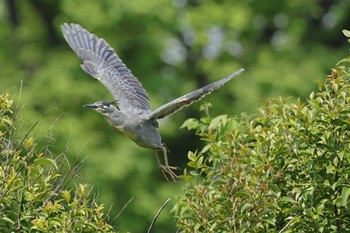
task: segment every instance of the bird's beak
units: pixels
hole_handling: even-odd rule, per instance
[[[109,104],[113,105],[117,103],[117,101],[115,100],[109,103]]]
[[[95,109],[96,107],[97,109],[97,105],[93,104],[87,104],[83,105],[83,107]]]

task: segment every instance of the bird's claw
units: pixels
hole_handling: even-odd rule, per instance
[[[178,177],[174,172],[173,170],[178,170],[178,167],[171,166],[161,165],[160,164],[160,168],[163,174],[167,181],[169,181],[167,174],[171,177],[171,178],[176,184],[176,180]]]

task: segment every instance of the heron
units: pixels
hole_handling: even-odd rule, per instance
[[[157,163],[163,174],[168,181],[167,174],[175,183],[177,176],[174,171],[178,168],[169,165],[168,158],[168,151],[166,145],[164,144],[158,131],[159,126],[157,120],[169,116],[199,100],[225,84],[244,70],[242,67],[230,75],[222,79],[207,85],[173,100],[153,110],[150,105],[150,98],[142,85],[121,60],[112,47],[102,37],[101,39],[78,24],[72,24],[64,23],[61,28],[64,38],[70,47],[83,62],[81,65],[82,70],[103,84],[113,97],[113,101],[100,101],[90,104],[85,104],[84,107],[93,109],[103,115],[112,126],[127,136],[139,146],[152,149],[155,151]],[[160,151],[163,155],[163,160],[164,164],[161,163],[158,152]]]

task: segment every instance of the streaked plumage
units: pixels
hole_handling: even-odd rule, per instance
[[[158,156],[156,156],[158,164],[166,178],[165,171],[175,181],[176,174],[172,171],[174,167],[169,166],[167,159],[167,152],[165,147],[157,130],[158,125],[157,119],[163,118],[176,112],[209,94],[214,90],[220,87],[244,70],[243,67],[227,77],[203,87],[176,99],[152,111],[149,101],[149,97],[139,81],[134,77],[130,71],[119,58],[112,47],[103,39],[96,36],[77,24],[68,24],[66,23],[61,26],[64,38],[73,50],[83,61],[81,68],[87,73],[98,80],[107,88],[115,100],[110,102],[99,101],[93,104],[83,105],[86,107],[92,108],[104,115],[111,125],[125,134],[140,146],[163,151],[164,161],[164,166],[160,162]],[[115,102],[119,108],[114,106]]]
[[[62,27],[62,31],[65,39],[73,50],[83,61],[81,68],[88,74],[97,79],[109,90],[121,109],[126,109],[129,111],[137,111],[142,110],[146,112],[151,112],[148,95],[138,80],[134,77],[130,71],[119,58],[113,49],[103,38],[99,38],[87,31],[77,24],[64,24]]]

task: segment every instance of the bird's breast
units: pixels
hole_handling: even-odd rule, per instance
[[[161,138],[157,130],[158,126],[155,121],[147,120],[143,120],[142,116],[137,113],[131,113],[133,112],[127,114],[122,112],[118,112],[118,114],[110,115],[107,119],[112,126],[127,136],[137,144],[142,147],[150,148],[154,149],[162,147]]]
[[[122,126],[117,126],[116,128],[126,135],[137,144],[142,147],[155,149],[157,148],[161,148],[162,146],[161,137],[154,123],[150,121],[139,122],[132,121],[127,122]]]

